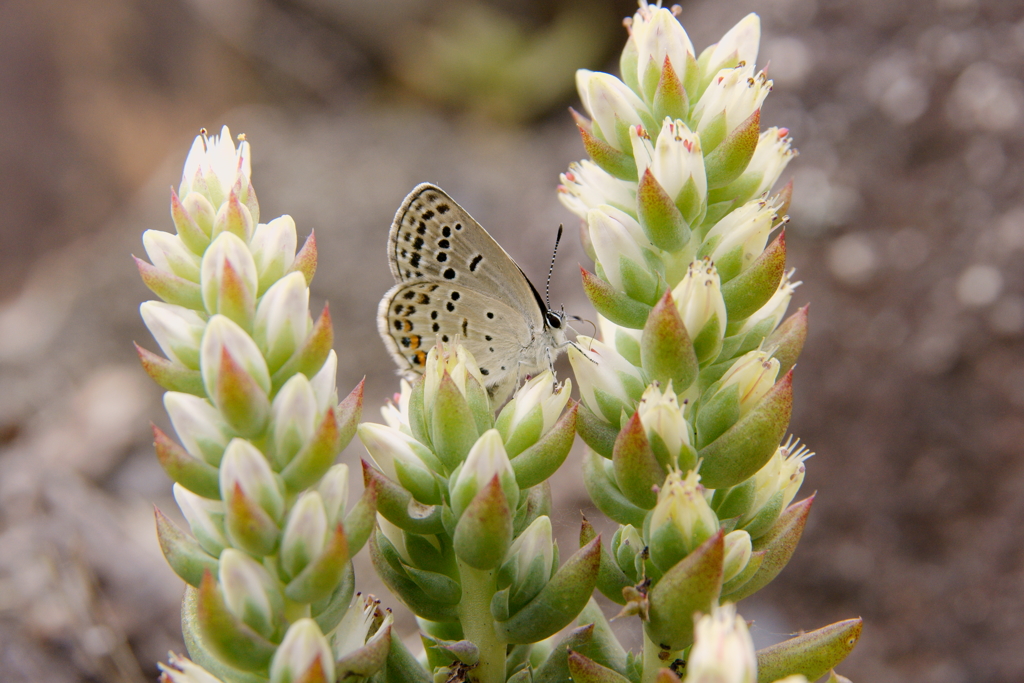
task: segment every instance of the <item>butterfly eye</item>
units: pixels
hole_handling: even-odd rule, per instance
[[[546,319],[549,327],[557,329],[561,327],[562,322],[561,317],[556,313],[549,310],[546,314]]]

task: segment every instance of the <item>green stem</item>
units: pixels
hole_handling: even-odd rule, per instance
[[[505,683],[506,644],[499,639],[494,629],[490,606],[491,600],[496,591],[496,570],[478,570],[458,561],[462,588],[462,598],[458,607],[458,612],[465,638],[476,645],[479,650],[479,663],[469,674],[469,679],[477,683]]]
[[[654,683],[657,678],[659,669],[665,667],[667,663],[661,660],[660,656],[662,652],[661,648],[650,639],[644,629],[643,644],[643,667],[641,683]]]

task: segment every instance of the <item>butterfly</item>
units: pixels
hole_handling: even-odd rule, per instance
[[[402,374],[411,380],[424,372],[428,350],[434,341],[449,342],[458,338],[475,359],[491,399],[501,403],[522,379],[549,367],[566,343],[564,313],[551,311],[532,283],[507,253],[468,212],[437,186],[425,182],[413,189],[397,211],[389,233],[388,258],[396,284],[384,296],[378,308],[378,330]]]

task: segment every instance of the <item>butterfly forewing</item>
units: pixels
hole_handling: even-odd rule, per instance
[[[500,383],[506,376],[520,374],[519,359],[531,342],[530,328],[522,324],[522,315],[498,299],[464,287],[448,283],[422,281],[396,285],[382,300],[378,317],[381,334],[396,361],[407,375],[423,373],[427,352],[436,341],[449,342],[458,337],[476,360],[487,385]]]
[[[543,326],[543,315],[546,310],[529,281],[505,250],[457,203],[446,193],[434,185],[425,183],[418,186],[410,193],[396,214],[389,236],[390,261],[392,272],[397,282],[424,280],[438,281],[471,288],[485,295],[506,301],[517,310],[527,313],[538,326]]]

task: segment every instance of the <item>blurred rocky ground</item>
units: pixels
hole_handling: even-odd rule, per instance
[[[367,376],[367,419],[397,385],[374,325],[376,302],[390,284],[383,246],[391,216],[408,189],[421,180],[437,181],[479,218],[536,280],[543,278],[556,224],[574,220],[554,198],[557,173],[583,153],[568,115],[575,67],[610,67],[625,35],[617,22],[634,8],[627,0],[465,2],[321,0],[10,0],[0,5],[0,563],[0,680],[16,682],[151,681],[167,649],[181,650],[177,611],[182,586],[161,558],[152,530],[152,504],[173,512],[168,483],[152,453],[147,420],[166,427],[159,393],[138,368],[130,340],[153,347],[136,309],[148,296],[129,259],[146,228],[171,229],[166,204],[192,137],[201,126],[245,132],[254,149],[254,179],[264,216],[292,213],[303,235],[315,228],[321,256],[313,295],[330,301],[336,325],[341,392]],[[696,0],[684,4],[681,19],[700,49],[752,9],[764,17],[763,54],[776,85],[763,113],[765,124],[788,126],[802,155],[788,169],[797,181],[788,243],[801,280],[793,307],[811,301],[811,333],[797,372],[797,404],[792,428],[814,451],[804,489],[819,492],[808,529],[793,562],[774,584],[740,606],[761,643],[857,614],[867,621],[863,641],[841,670],[857,682],[1017,683],[1024,672],[1024,316],[1024,4],[1019,0]],[[566,548],[588,503],[571,462],[557,475],[563,513],[555,525]],[[559,257],[552,290],[569,311],[586,313],[575,264],[587,258],[571,239]],[[361,587],[385,595],[361,556]],[[353,445],[344,456],[355,467],[361,450]]]

